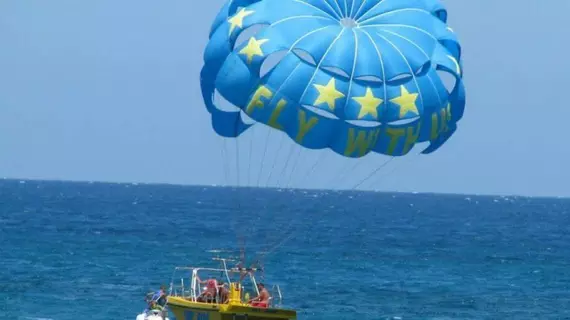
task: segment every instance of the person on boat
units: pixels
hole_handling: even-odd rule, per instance
[[[216,296],[218,292],[218,283],[216,279],[214,278],[208,279],[203,281],[200,279],[198,275],[196,275],[196,279],[199,284],[206,284],[206,288],[205,289],[198,298],[199,303],[200,302],[212,302]]]
[[[223,304],[224,304],[228,303],[229,299],[229,291],[225,284],[221,279],[218,286],[219,300],[219,302]]]
[[[166,288],[163,284],[158,292],[152,292],[148,294],[147,293],[147,298],[148,306],[147,311],[155,310],[160,311],[163,320],[164,319],[166,318],[166,309],[167,297]]]
[[[263,283],[258,283],[257,286],[259,292],[258,296],[250,300],[249,299],[249,304],[254,307],[265,308],[269,307],[269,301],[270,297],[269,293],[265,287]]]
[[[160,290],[154,294],[152,300],[156,301],[157,304],[162,307],[165,307],[167,302],[167,297],[166,288],[163,284],[160,288]]]
[[[154,310],[162,311],[163,309],[163,307],[159,305],[155,299],[153,299],[156,294],[157,293],[151,292],[147,294],[145,300],[147,303],[147,309],[144,311],[147,312]]]

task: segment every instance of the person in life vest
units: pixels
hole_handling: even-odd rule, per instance
[[[206,287],[197,300],[200,302],[213,302],[218,292],[218,283],[216,279],[214,278],[208,279],[203,281],[196,275],[197,282],[200,284],[206,284]]]
[[[259,292],[258,296],[248,301],[251,306],[262,308],[267,308],[269,305],[269,301],[270,297],[269,293],[265,287],[263,283],[258,283],[257,286]]]

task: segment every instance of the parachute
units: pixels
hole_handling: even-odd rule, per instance
[[[233,0],[226,3],[213,21],[204,55],[204,64],[200,74],[202,94],[214,131],[224,140],[236,140],[236,157],[232,157],[226,150],[221,157],[226,160],[232,158],[239,162],[239,138],[259,126],[266,128],[270,134],[278,133],[301,151],[321,151],[335,154],[348,161],[357,161],[371,154],[403,159],[417,144],[428,144],[419,153],[429,154],[439,149],[454,133],[466,107],[460,44],[455,32],[447,25],[447,11],[439,0]],[[249,159],[241,162],[251,167],[251,145],[263,146],[261,166],[266,164],[267,144],[259,136],[251,135]],[[345,176],[360,168],[360,162],[351,169],[325,169]],[[315,167],[324,167],[320,158],[301,175],[305,180]],[[276,173],[281,188],[281,178],[290,164],[289,156],[281,172]],[[374,175],[383,165],[374,160],[372,170]],[[362,179],[358,178],[353,189],[370,178],[371,174]],[[237,185],[241,185],[238,162],[236,168]],[[298,172],[297,161],[288,171]],[[288,188],[292,180],[290,176],[283,185]],[[263,167],[256,178],[258,185]],[[305,163],[309,157],[301,157]]]
[[[337,154],[347,157],[361,157],[371,152],[394,156],[402,156],[408,153],[416,143],[429,142],[429,146],[422,152],[426,154],[435,151],[454,133],[464,111],[465,91],[462,79],[461,47],[455,34],[446,24],[447,12],[438,0],[236,0],[227,2],[214,21],[205,53],[201,79],[203,97],[215,131],[218,135],[229,138],[238,137],[253,125],[261,123],[286,133],[291,140],[305,148],[318,149],[329,148]],[[223,110],[217,107],[213,98],[216,91],[240,110]],[[235,45],[240,33],[253,26],[261,26],[260,30],[243,43]],[[268,72],[262,72],[263,65],[274,54],[280,54],[280,59]],[[448,89],[438,71],[449,73],[455,82],[453,88]],[[240,113],[254,120],[253,124],[246,123]]]

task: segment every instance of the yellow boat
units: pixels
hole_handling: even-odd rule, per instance
[[[246,292],[249,284],[252,289],[252,293],[258,296],[259,292],[254,272],[261,270],[256,268],[243,268],[239,267],[227,268],[226,259],[218,259],[222,263],[222,268],[184,267],[176,267],[174,277],[170,284],[170,288],[167,300],[167,307],[177,320],[293,320],[297,318],[295,310],[281,308],[282,297],[280,288],[277,284],[269,290],[270,296],[267,307],[257,307],[248,303],[250,293]],[[216,287],[214,296],[208,296],[208,301],[206,301],[204,293],[205,288],[200,288],[201,281],[198,273],[220,274],[222,279],[218,284],[225,281],[229,284],[227,288],[223,286]],[[186,274],[190,272],[191,276],[177,278],[176,274],[181,272]],[[189,286],[184,283],[186,279],[190,280]],[[174,285],[174,279],[180,279],[178,283]]]

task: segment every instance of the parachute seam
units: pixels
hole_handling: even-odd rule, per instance
[[[378,6],[388,2],[388,0],[381,0],[372,7],[365,12],[362,16],[358,18],[357,22],[360,22],[360,19],[366,16],[367,13],[369,13],[378,7]]]
[[[310,87],[316,75],[319,71],[320,67],[327,55],[338,40],[341,37],[345,30],[343,27],[337,36],[331,43],[321,58],[319,62],[316,66],[315,70],[312,75],[307,84],[299,100],[301,102],[304,98]]]
[[[408,42],[414,46],[419,50],[420,50],[423,55],[429,60],[431,60],[428,54],[417,44],[412,40],[396,32],[391,31],[387,30],[383,30],[379,28],[380,30],[375,31],[378,32],[385,32],[396,36]]]
[[[369,39],[373,45],[380,61],[382,74],[383,83],[384,97],[385,101],[387,98],[386,74],[384,63],[382,54],[381,54],[380,50],[371,35],[365,30],[360,29],[362,33],[363,32]],[[386,102],[384,102],[384,113],[388,112],[387,111]]]
[[[423,110],[425,107],[423,97],[420,86],[419,86],[416,75],[415,75],[413,70],[406,57],[405,56],[397,46],[388,39],[376,31],[376,34],[389,43],[400,55],[403,58],[409,69],[415,84],[417,88],[422,105],[422,115],[424,110]],[[419,109],[418,111],[418,117],[419,115]]]
[[[431,33],[424,29],[415,26],[404,24],[369,24],[367,25],[362,26],[359,28],[367,28],[372,27],[376,28],[381,27],[385,28],[386,27],[393,27],[410,28],[418,31],[423,33],[427,35],[437,42],[440,43],[438,39]]]
[[[309,3],[299,0],[292,0],[295,2],[303,4],[312,8],[318,11],[322,12],[327,15],[332,19],[334,20],[336,17],[336,19],[340,19],[340,16],[335,16],[332,15],[324,10],[313,5]],[[325,2],[333,12],[336,15],[337,13],[332,6],[325,1]]]
[[[331,184],[336,185],[336,181],[338,180],[342,180],[345,176],[347,172],[351,172],[354,171],[359,164],[358,162],[354,163],[350,168],[350,170],[347,170],[347,168],[350,164],[350,162],[346,162],[345,164],[340,171],[340,174],[336,176],[329,180],[329,184]],[[353,68],[349,84],[349,88],[345,105],[345,109],[347,107],[351,91],[352,81],[354,76],[354,72],[357,59],[357,53],[358,43],[356,33],[354,29],[352,29],[353,33],[355,36],[355,55]],[[346,117],[346,111],[345,113],[345,119]],[[378,121],[374,121],[379,123],[381,123]]]
[[[315,33],[323,30],[333,26],[334,25],[329,25],[318,29],[310,30],[312,31],[308,32],[296,40],[290,47],[288,51],[288,53],[292,51],[297,44],[305,38]]]
[[[383,4],[388,1],[381,0],[373,6],[364,13],[363,14],[362,16],[357,19],[357,22],[360,22],[360,19],[366,16],[366,14],[372,11],[378,7],[379,5]]]
[[[414,8],[403,8],[401,9],[397,9],[392,11],[384,12],[381,13],[373,16],[362,21],[358,21],[359,23],[364,24],[372,20],[378,19],[388,15],[409,11],[414,12],[426,13],[427,14],[431,17],[433,17],[433,15],[428,11],[424,9]]]
[[[433,80],[430,74],[428,72],[427,77],[430,83],[434,89],[435,92],[438,100],[439,107],[441,108],[443,105],[441,97]]]
[[[363,0],[360,5],[356,13],[357,14],[354,14],[353,18],[357,21],[358,21],[358,17],[361,11],[365,4],[366,4],[367,0]]]
[[[430,62],[431,64],[431,60],[428,54],[418,45],[413,41],[410,39],[395,32],[394,32],[387,30],[380,30],[380,31],[389,33],[399,37],[410,43],[418,49]],[[442,100],[438,90],[429,73],[428,71],[427,77],[431,84],[434,89],[435,94],[436,93],[440,107],[441,107],[442,103]]]
[[[358,55],[358,38],[354,29],[351,29],[354,37],[355,43],[354,55],[353,62],[348,89],[343,110],[345,120],[347,117],[346,110],[350,101],[354,75],[356,67]]]
[[[385,28],[386,27],[408,28],[418,31],[428,36],[434,40],[437,44],[437,45],[442,46],[447,52],[447,48],[441,44],[439,40],[429,32],[423,29],[414,26],[402,24],[379,24],[375,25],[370,25],[362,26],[362,28],[373,27],[377,27],[381,26]],[[440,96],[438,91],[436,89],[436,93],[438,96],[438,100],[441,105],[441,96]],[[433,87],[434,85],[433,80],[428,74],[428,78]],[[392,31],[386,30],[382,30],[380,31],[389,32],[389,33]]]
[[[337,0],[333,0],[333,2],[336,6],[338,9],[340,19],[344,18],[343,17],[342,10]],[[326,2],[328,1],[324,0],[322,0]]]
[[[354,6],[356,2],[356,0],[352,0],[354,1],[352,2],[350,11],[348,15],[351,18],[353,18]]]
[[[335,21],[329,17],[325,17],[317,15],[299,15],[297,16],[293,16],[282,19],[274,22],[269,25],[270,26],[274,26],[287,21],[298,19],[311,18],[322,19],[331,21]]]

